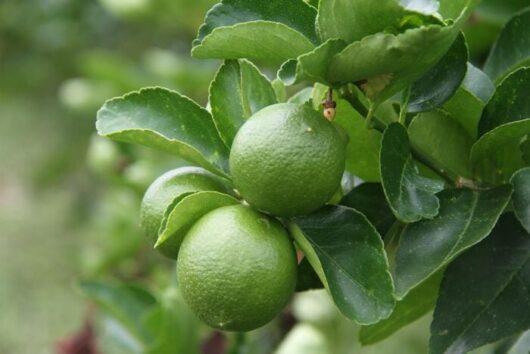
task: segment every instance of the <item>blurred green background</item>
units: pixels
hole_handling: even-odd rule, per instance
[[[216,1],[208,0],[116,0],[84,1],[52,0],[1,0],[0,5],[0,218],[0,354],[58,353],[57,343],[66,340],[80,329],[92,307],[79,290],[79,279],[134,282],[149,289],[160,299],[165,297],[174,284],[173,265],[155,254],[141,236],[137,224],[139,201],[146,186],[160,173],[183,163],[170,157],[112,143],[94,136],[95,113],[105,99],[146,86],[158,85],[178,90],[205,105],[208,85],[219,63],[193,60],[189,56],[190,44],[206,11]],[[429,318],[425,318],[378,345],[360,349],[354,339],[357,328],[340,318],[321,292],[302,294],[292,305],[294,317],[301,322],[280,347],[279,354],[292,353],[302,338],[309,347],[322,336],[334,339],[333,354],[352,353],[426,353]],[[483,3],[465,29],[473,61],[480,64],[507,17],[523,5],[524,1],[490,1]],[[101,319],[98,310],[98,344],[102,354],[144,352],[113,326],[112,317]],[[271,335],[269,328],[250,337],[244,353],[268,353],[279,338],[264,343],[261,338]],[[214,342],[217,334],[200,327],[190,337],[193,346],[211,354],[203,344]],[[197,325],[193,318],[176,329],[194,329]],[[179,312],[176,317],[187,319],[186,314]]]

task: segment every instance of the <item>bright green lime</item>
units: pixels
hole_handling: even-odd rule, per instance
[[[238,205],[219,208],[207,214],[196,223],[186,236],[181,246],[177,261],[177,271],[180,288],[187,303],[200,319],[212,327],[230,331],[249,331],[262,326],[273,319],[283,308],[294,291],[297,275],[297,265],[295,251],[287,233],[280,223],[243,205]]]
[[[244,199],[256,208],[278,216],[293,216],[308,213],[315,210],[327,202],[339,187],[345,164],[345,142],[336,127],[308,105],[284,104],[270,106],[256,113],[239,130],[232,145],[230,157],[230,170],[234,184]]]
[[[197,167],[182,167],[167,172],[156,179],[148,188],[143,198],[141,208],[141,226],[147,236],[154,241],[157,240],[159,228],[165,212],[168,207],[177,202],[189,194],[200,191],[211,191],[226,192],[227,189],[220,178],[201,168]]]

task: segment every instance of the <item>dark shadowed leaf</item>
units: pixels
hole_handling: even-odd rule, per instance
[[[155,245],[156,249],[166,256],[170,258],[176,259],[181,244],[185,236],[194,223],[207,213],[223,206],[234,205],[240,202],[236,199],[226,194],[212,191],[199,192],[186,196],[175,205],[170,210],[166,211],[166,215],[162,221],[159,233],[158,240]]]
[[[388,318],[374,325],[361,327],[359,339],[363,345],[373,344],[382,340],[388,337],[400,329],[420,318],[433,309],[438,296],[438,292],[443,273],[443,270],[435,274],[419,286],[411,291],[405,298],[397,302],[392,315]]]
[[[257,68],[251,63],[245,60],[228,60],[220,68],[210,86],[209,95],[211,107],[211,112],[215,123],[220,135],[228,147],[231,146],[233,138],[243,123],[253,114],[262,108],[277,103],[276,96],[271,84],[265,76],[261,74]]]
[[[378,183],[364,183],[352,189],[341,201],[340,204],[354,209],[364,214],[367,218],[375,227],[381,235],[385,235],[395,221],[395,218],[386,200],[382,186]]]
[[[470,151],[473,144],[473,139],[462,126],[448,115],[442,112],[430,112],[423,113],[414,118],[409,126],[408,131],[410,143],[414,150],[434,160],[453,175],[470,178],[471,174],[471,170],[469,160]]]
[[[228,150],[220,138],[210,114],[187,97],[181,95],[176,92],[161,88],[146,88],[106,102],[98,112],[96,126],[99,134],[110,138],[114,140],[143,145],[173,154],[205,168],[217,174],[225,176],[228,166]]]
[[[483,135],[497,127],[504,124],[528,118],[530,118],[530,100],[527,98],[530,91],[530,68],[521,68],[508,76],[503,80],[497,88],[495,93],[485,108],[479,124],[479,136]]]
[[[414,113],[430,111],[437,108],[450,99],[459,87],[466,74],[467,69],[468,51],[464,35],[460,34],[455,41],[447,53],[441,58],[439,62],[418,80],[412,84],[410,94],[408,106],[408,111]]]
[[[525,229],[530,233],[530,168],[526,168],[521,170],[514,174],[511,180],[514,189],[513,198],[513,206],[515,214]]]
[[[500,184],[508,181],[515,172],[521,168],[529,165],[528,161],[525,160],[523,151],[521,151],[521,145],[530,134],[530,118],[501,125],[485,134],[473,145],[471,152],[471,163],[474,170],[475,178],[481,181],[492,184]]]
[[[485,73],[489,75],[493,81],[499,82],[507,75],[520,67],[530,65],[530,28],[528,24],[530,21],[530,8],[513,16],[506,24],[491,51],[484,67]]]
[[[453,353],[465,353],[470,350],[526,330],[530,327],[530,236],[520,225],[512,214],[507,214],[502,217],[490,236],[483,242],[460,257],[448,267],[443,279],[431,329],[430,349],[432,354]]]
[[[304,258],[298,266],[298,275],[296,287],[296,291],[299,292],[316,289],[320,289],[324,287],[320,279],[315,271],[312,267],[307,258]]]
[[[310,215],[295,218],[290,226],[291,231],[297,243],[304,253],[326,287],[340,311],[347,317],[361,324],[371,324],[388,317],[391,313],[394,305],[393,286],[388,267],[388,261],[385,254],[381,238],[375,229],[362,214],[350,208],[339,206],[327,206]]]
[[[389,204],[396,217],[400,220],[407,223],[417,221],[423,218],[433,218],[438,214],[439,202],[435,194],[443,189],[444,185],[442,182],[424,177],[420,175],[411,155],[409,141],[406,128],[402,125],[398,123],[393,123],[387,127],[383,135],[380,158],[381,174],[383,187]]]
[[[512,192],[511,186],[502,186],[495,189],[478,192],[465,189],[458,189],[446,190],[439,194],[440,204],[440,212],[436,218],[407,225],[402,232],[396,256],[395,282],[397,296],[402,298],[412,289],[420,284],[453,260],[460,253],[482,240],[490,233],[502,212],[508,203]]]

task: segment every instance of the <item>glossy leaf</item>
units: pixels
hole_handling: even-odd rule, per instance
[[[513,16],[505,25],[501,33],[491,51],[484,67],[484,70],[494,81],[499,82],[507,75],[520,67],[530,65],[530,28],[527,26],[530,21],[530,8]]]
[[[389,316],[394,306],[393,287],[382,240],[375,229],[362,214],[350,208],[339,206],[326,206],[310,215],[294,218],[290,228],[293,236],[326,287],[338,308],[345,316],[361,324],[371,324]]]
[[[380,157],[381,172],[382,182],[386,197],[391,208],[396,217],[400,220],[407,223],[417,221],[423,218],[433,218],[438,214],[439,202],[435,194],[443,189],[443,182],[427,178],[420,175],[411,155],[408,135],[405,127],[398,123],[393,123],[387,127],[383,135]]]
[[[479,125],[479,135],[483,135],[497,127],[504,124],[528,118],[530,118],[530,100],[528,100],[528,92],[530,92],[530,68],[522,68],[506,77],[497,88],[495,93],[487,105],[482,115]]]
[[[395,218],[386,200],[382,186],[378,183],[362,183],[354,188],[341,200],[340,204],[354,209],[362,213],[374,226],[381,235],[385,235],[395,221]]]
[[[143,318],[153,307],[156,303],[156,299],[152,295],[142,288],[130,285],[115,284],[92,281],[82,281],[79,285],[82,294],[100,306],[117,320],[121,324],[142,344],[153,340],[152,336],[145,328],[143,324]]]
[[[512,184],[514,189],[513,196],[513,204],[514,212],[516,216],[519,220],[525,229],[530,233],[530,168],[526,168],[515,173],[511,179]]]
[[[330,39],[312,51],[304,54],[294,60],[284,63],[278,73],[279,78],[287,85],[292,85],[304,81],[308,81],[317,82],[325,84],[329,84],[327,75],[330,64],[334,56],[344,49],[347,43],[339,39]]]
[[[420,14],[407,10],[395,0],[381,0],[376,2],[369,0],[358,0],[354,1],[346,0],[321,0],[317,18],[317,22],[320,34],[323,41],[330,39],[340,39],[350,43],[360,40],[364,37],[372,34],[384,31],[393,32],[399,32],[402,28],[402,22],[404,17],[408,17],[408,20],[418,26],[428,24],[430,19]],[[403,0],[401,2],[411,2]]]
[[[156,249],[166,256],[170,258],[176,259],[181,244],[188,231],[193,225],[197,221],[206,214],[218,208],[225,206],[239,204],[238,200],[226,194],[212,191],[199,192],[186,196],[175,205],[171,209],[167,211],[164,219],[161,224],[158,241],[155,245]]]
[[[446,102],[442,108],[445,112],[449,113],[449,116],[465,128],[469,135],[474,139],[477,137],[478,124],[485,106],[495,91],[493,84],[489,78],[481,71],[472,65],[468,63],[466,75],[462,84],[455,94],[450,100]]]
[[[397,35],[383,32],[371,35],[349,45],[341,52],[333,57],[328,72],[328,82],[336,84],[362,81],[361,86],[368,97],[378,102],[390,97],[422,77],[425,73],[441,59],[449,49],[459,32],[460,21],[448,26],[434,25],[411,29]],[[379,6],[378,2],[373,2],[374,6]]]
[[[502,186],[495,189],[478,192],[465,189],[459,189],[445,190],[438,195],[440,200],[440,212],[437,217],[431,220],[423,220],[416,223],[407,225],[402,232],[396,256],[395,283],[397,297],[402,298],[412,289],[420,284],[451,261],[463,251],[484,239],[492,230],[500,215],[509,202],[512,191],[510,186]]]
[[[487,183],[496,184],[507,182],[511,177],[513,173],[523,167],[528,166],[528,163],[524,160],[520,145],[530,133],[530,119],[526,119],[504,124],[494,129],[483,135],[473,146],[471,152],[471,161],[476,178]]]
[[[461,33],[454,42],[446,54],[442,57],[438,63],[434,66],[418,80],[412,84],[410,94],[408,105],[408,111],[414,113],[430,111],[440,106],[453,96],[465,77],[467,69],[468,51],[464,36]]]
[[[212,7],[207,14],[204,24],[200,27],[198,37],[192,45],[199,45],[204,39],[218,28],[232,26],[237,24],[258,21],[264,21],[280,23],[297,31],[302,34],[315,44],[318,43],[318,39],[315,28],[316,10],[307,4],[302,0],[270,0],[266,1],[256,0],[224,0]]]
[[[171,153],[223,176],[228,169],[228,150],[220,138],[210,114],[187,97],[181,95],[176,92],[161,88],[146,88],[106,102],[98,112],[96,126],[99,134],[110,138],[114,140],[142,145]]]
[[[337,101],[335,122],[347,131],[349,139],[346,149],[346,170],[365,181],[372,182],[380,181],[379,162],[379,154],[382,134],[375,130],[366,128],[365,119],[355,110],[352,107],[347,101],[341,99]]]
[[[228,60],[220,68],[210,86],[209,95],[212,116],[221,137],[228,147],[230,147],[234,137],[239,129],[248,118],[259,110],[269,105],[277,103],[276,96],[271,84],[265,76],[251,63],[245,60]]]
[[[457,19],[466,8],[470,11],[474,9],[475,7],[481,0],[439,0],[439,12],[443,17],[445,19]]]
[[[397,303],[390,317],[374,325],[362,327],[360,331],[359,338],[363,345],[369,345],[380,341],[388,337],[405,326],[415,321],[423,316],[434,308],[438,296],[438,292],[443,273],[440,271],[432,276],[419,286],[411,291],[407,296]]]
[[[443,280],[431,327],[430,353],[434,354],[451,353],[465,353],[472,349],[520,332],[530,327],[530,236],[520,225],[512,214],[507,214],[502,217],[490,236],[483,242],[460,257],[448,267]]]
[[[471,170],[469,160],[470,151],[473,144],[473,139],[465,130],[462,126],[445,114],[441,112],[431,112],[427,113],[423,113],[414,118],[409,126],[408,131],[410,143],[414,150],[436,161],[438,165],[442,166],[453,175],[469,178],[471,177]]]
[[[271,65],[279,65],[289,59],[295,58],[314,49],[314,44],[306,37],[299,32],[281,23],[266,21],[254,21],[252,22],[239,23],[232,26],[222,27],[217,28],[192,49],[192,55],[197,58],[208,59],[208,58],[229,59],[245,58],[253,61]]]

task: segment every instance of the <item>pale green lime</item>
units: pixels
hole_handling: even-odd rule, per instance
[[[179,285],[185,300],[198,317],[212,327],[230,331],[249,331],[262,326],[272,320],[282,309],[290,298],[294,290],[297,276],[297,265],[295,251],[286,231],[279,222],[242,205],[219,208],[207,214],[196,223],[186,236],[181,246],[177,261],[177,270]]]

